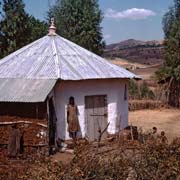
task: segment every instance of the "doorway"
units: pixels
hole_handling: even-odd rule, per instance
[[[87,135],[90,141],[98,140],[99,134],[99,130],[103,131],[106,128],[107,124],[107,95],[96,95],[94,96],[85,96],[85,117],[87,124]],[[107,134],[107,132],[105,132],[102,137],[102,139],[106,138]]]
[[[55,142],[56,128],[56,122],[57,120],[54,106],[53,99],[54,98],[50,98],[48,102],[49,104],[49,146],[52,147],[50,146],[55,146]]]

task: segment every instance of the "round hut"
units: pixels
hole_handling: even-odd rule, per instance
[[[47,35],[18,50],[4,58],[0,62],[0,112],[1,116],[9,116],[26,118],[30,118],[38,122],[42,119],[47,120],[48,140],[50,145],[55,144],[56,140],[60,138],[65,140],[70,138],[67,129],[67,106],[70,97],[74,97],[78,112],[78,117],[80,128],[78,134],[79,137],[86,137],[90,140],[96,140],[98,137],[99,130],[103,131],[107,126],[107,132],[102,136],[105,137],[107,133],[112,134],[117,133],[120,129],[125,128],[128,124],[128,80],[134,78],[139,78],[139,77],[123,68],[115,65],[95,54],[56,34],[55,29],[54,22],[52,22]]]

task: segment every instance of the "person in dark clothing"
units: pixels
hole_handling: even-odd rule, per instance
[[[161,131],[161,134],[159,138],[160,139],[160,143],[164,144],[168,144],[168,140],[166,136],[164,131]]]

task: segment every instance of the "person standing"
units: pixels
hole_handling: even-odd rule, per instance
[[[11,130],[8,142],[8,156],[11,157],[16,157],[20,150],[20,130],[18,129],[16,124],[15,123],[12,127],[12,132]]]
[[[159,136],[157,132],[157,127],[153,127],[152,131],[153,129],[152,135],[152,139],[157,140],[158,136]]]
[[[78,117],[78,111],[77,107],[75,103],[74,97],[70,97],[69,99],[69,103],[67,107],[67,118],[68,128],[69,134],[71,138],[76,139],[77,137],[77,132],[81,130],[80,129]]]
[[[166,136],[164,131],[161,131],[161,134],[159,138],[160,139],[160,143],[164,144],[168,144],[168,140]]]

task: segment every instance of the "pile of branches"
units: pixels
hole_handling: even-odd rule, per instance
[[[136,141],[132,142],[133,141],[125,142],[127,143],[120,147],[118,143],[114,144],[110,144],[103,149],[103,147],[98,149],[88,145],[84,147],[78,148],[76,155],[71,164],[63,173],[60,178],[64,180],[91,180],[89,179],[98,180],[120,180],[131,180],[129,179],[138,180],[144,180],[142,179],[151,180],[159,180],[163,179],[174,180],[180,178],[180,141],[178,139],[169,145],[165,144],[140,144]]]
[[[93,143],[78,144],[75,148],[75,155],[71,163],[65,165],[60,162],[51,161],[51,158],[45,158],[35,159],[23,166],[25,168],[22,173],[18,168],[17,172],[15,166],[12,172],[15,171],[20,174],[13,175],[19,180],[25,179],[30,180],[42,179],[44,180],[48,179],[57,180],[57,179],[64,180],[126,180],[162,180],[166,179],[171,180],[177,180],[180,176],[180,139],[176,139],[170,144],[151,143],[141,144],[137,141],[127,141],[121,145],[117,139],[111,142],[101,142],[98,147],[97,144]],[[8,179],[8,173],[6,173],[6,179]]]
[[[2,157],[2,153],[5,155],[5,153],[1,152],[0,155],[0,180],[5,180],[3,179],[10,180],[49,180],[49,179],[53,180],[57,180],[60,175],[64,170],[63,168],[64,166],[61,162],[57,162],[51,161],[50,157],[43,156],[40,154],[34,154],[30,156],[25,158],[23,157],[13,158],[9,158],[6,156]]]

